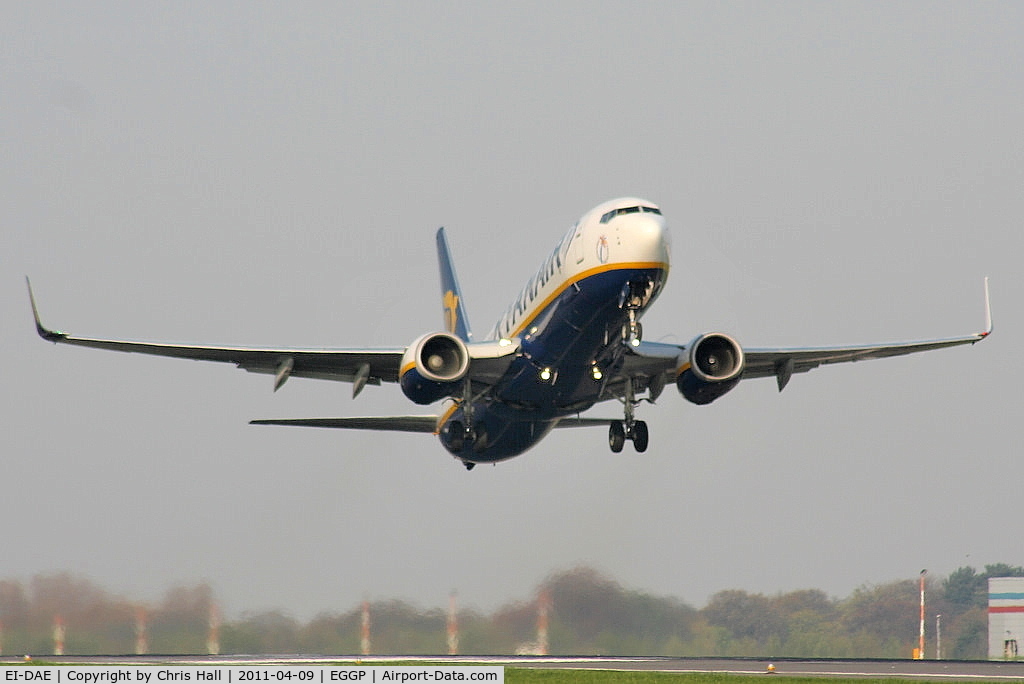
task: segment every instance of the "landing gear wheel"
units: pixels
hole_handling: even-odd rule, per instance
[[[624,424],[620,421],[611,421],[609,429],[609,447],[613,453],[620,453],[623,449],[626,438],[626,434]]]
[[[631,433],[631,438],[633,442],[635,450],[639,453],[645,452],[649,443],[649,434],[647,424],[643,421],[635,421]]]

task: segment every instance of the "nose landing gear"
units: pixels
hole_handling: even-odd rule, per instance
[[[629,320],[623,325],[622,334],[623,340],[628,344],[635,346],[639,344],[642,338],[642,325],[637,319],[637,313],[647,306],[653,295],[655,287],[653,281],[645,279],[634,282],[627,282],[619,296],[619,307],[627,312]]]
[[[627,310],[628,316],[628,321],[623,325],[622,334],[622,338],[627,345],[634,346],[638,346],[642,339],[643,334],[643,330],[641,322],[637,320],[635,309],[631,308]]]

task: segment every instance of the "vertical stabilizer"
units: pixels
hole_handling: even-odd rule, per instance
[[[445,330],[468,342],[473,338],[464,306],[462,292],[457,280],[444,228],[438,228],[436,238],[442,293],[442,301]]]

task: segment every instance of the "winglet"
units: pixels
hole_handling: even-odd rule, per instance
[[[985,331],[981,335],[982,338],[989,336],[993,330],[993,326],[990,301],[989,282],[989,278],[985,277],[984,281],[985,299]]]
[[[467,343],[472,340],[472,335],[466,314],[461,290],[459,286],[446,237],[445,231],[442,226],[436,233],[437,250],[441,280],[445,329]]]
[[[26,275],[26,283],[28,291],[36,328],[38,335],[45,340],[56,343],[61,341],[68,337],[66,333],[47,329],[41,322],[29,279]]]

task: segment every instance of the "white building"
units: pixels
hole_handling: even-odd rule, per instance
[[[1013,659],[1024,658],[1024,577],[1013,577],[1009,578],[989,578],[989,641],[988,658],[994,660]]]

